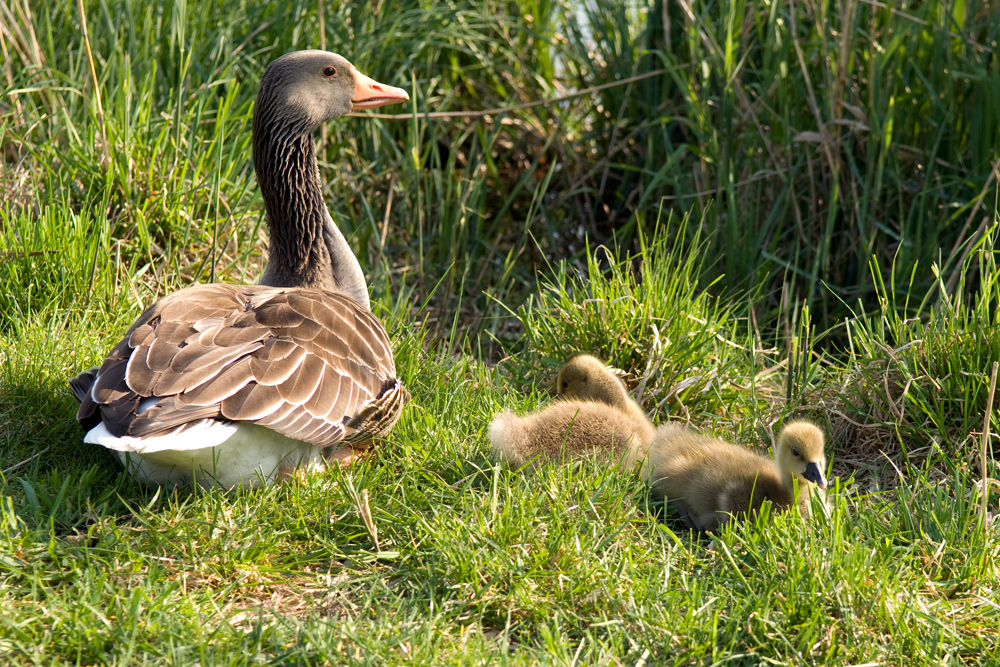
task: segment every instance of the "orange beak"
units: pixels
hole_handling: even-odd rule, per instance
[[[355,70],[356,88],[355,94],[352,100],[352,110],[366,109],[409,100],[409,95],[405,90],[377,82],[369,77]]]

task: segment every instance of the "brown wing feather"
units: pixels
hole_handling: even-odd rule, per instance
[[[257,382],[264,385],[278,385],[285,382],[301,367],[306,356],[306,349],[272,337],[259,355],[255,355],[250,359],[251,370]]]
[[[161,399],[159,403],[147,409],[141,414],[136,415],[129,412],[127,417],[118,418],[118,424],[127,423],[129,428],[127,432],[117,433],[108,426],[110,432],[116,435],[145,436],[150,435],[155,435],[187,424],[205,419],[215,418],[220,416],[219,404],[207,405],[184,405],[177,402],[177,396],[170,396]],[[118,412],[109,412],[106,408],[102,410],[102,416],[107,426],[109,421],[109,416],[117,417]]]
[[[211,382],[206,382],[177,393],[176,397],[179,404],[188,405],[203,405],[220,404],[225,400],[239,391],[254,379],[252,371],[250,357],[243,357],[223,368]]]
[[[130,393],[128,386],[123,382],[129,358],[117,358],[109,356],[99,368],[90,391],[93,400],[99,404],[106,404],[119,400],[124,396]]]
[[[316,417],[325,418],[334,407],[340,392],[341,382],[346,379],[331,367],[327,366],[320,385],[303,405],[304,409]],[[343,406],[346,408],[346,401]]]
[[[305,403],[320,385],[326,366],[322,359],[314,355],[309,355],[304,359],[301,368],[284,382],[277,385],[277,391],[286,402],[297,405]]]
[[[193,287],[174,293],[147,308],[92,376],[81,374],[73,389],[82,396],[79,418],[94,420],[96,410],[112,434],[142,436],[166,432],[191,421],[215,417],[241,421],[253,421],[288,436],[322,446],[370,439],[388,432],[409,396],[396,379],[391,349],[384,328],[370,312],[348,298],[318,290],[212,284]]]
[[[244,356],[263,346],[259,340],[222,346],[202,343],[196,337],[193,342],[189,342],[172,356],[169,366],[170,373],[181,374],[196,370],[222,367],[228,362]]]
[[[277,411],[282,405],[284,401],[276,387],[250,382],[233,395],[227,398],[221,402],[222,415],[228,419],[236,421],[257,421]]]
[[[91,391],[99,369],[97,366],[80,373],[69,380],[70,387],[75,397],[80,403],[77,418],[85,428],[92,428],[98,424],[100,420],[99,416],[95,414],[97,410],[97,405],[91,397]]]

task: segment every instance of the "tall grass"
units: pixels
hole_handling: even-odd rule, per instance
[[[689,419],[736,410],[737,397],[744,396],[729,384],[730,373],[744,374],[746,361],[751,355],[751,344],[745,327],[741,327],[734,307],[722,303],[700,287],[701,255],[705,244],[697,237],[686,243],[683,234],[688,221],[668,221],[640,240],[641,252],[617,262],[614,250],[602,246],[589,251],[583,268],[563,261],[553,268],[552,275],[541,279],[538,289],[517,312],[525,333],[520,346],[512,351],[510,367],[517,378],[553,374],[571,355],[582,352],[594,354],[629,373],[640,387],[641,399],[651,413],[673,414]]]
[[[885,282],[885,272],[872,265],[873,278],[879,286],[880,306],[870,312],[861,312],[849,322],[851,373],[843,388],[854,429],[864,430],[865,425],[883,427],[879,430],[892,436],[878,445],[886,451],[900,451],[905,455],[936,459],[942,451],[951,459],[972,459],[979,446],[984,414],[1000,416],[1000,406],[988,404],[990,373],[993,362],[1000,361],[1000,341],[994,332],[1000,323],[1000,289],[996,261],[996,227],[995,223],[972,249],[962,265],[958,284],[949,290],[939,266],[932,267],[938,282],[938,296],[920,301],[897,294],[913,294],[917,290]]]
[[[660,5],[648,15],[650,26],[670,26],[655,55],[670,69],[676,88],[666,108],[678,117],[665,124],[663,165],[672,150],[685,149],[691,155],[666,169],[670,202],[683,210],[701,210],[710,199],[717,203],[709,212],[719,266],[728,275],[727,284],[754,286],[756,278],[788,276],[799,296],[809,300],[822,326],[845,314],[837,299],[873,298],[875,287],[865,269],[873,254],[885,267],[894,256],[903,268],[935,259],[941,246],[949,250],[995,211],[990,164],[998,158],[996,141],[981,132],[996,123],[999,85],[992,45],[1000,23],[987,4],[906,3],[894,8],[846,0],[832,3],[725,3],[715,6],[684,2]],[[954,270],[956,256],[949,257],[945,270]],[[649,116],[628,112],[626,118],[641,119]],[[929,26],[949,25],[949,30],[928,30]]]
[[[413,278],[443,331],[456,309],[474,330],[492,321],[496,305],[484,292],[524,297],[547,258],[567,258],[583,252],[582,235],[634,252],[642,219],[653,219],[663,203],[705,228],[704,284],[752,291],[765,284],[759,317],[766,327],[780,318],[780,285],[810,304],[815,321],[824,329],[847,315],[841,301],[877,303],[877,287],[866,268],[873,254],[882,266],[940,262],[952,289],[963,254],[994,214],[1000,84],[994,44],[1000,22],[988,3],[908,3],[890,8],[871,2],[769,3],[450,2],[388,5],[294,3],[283,7],[227,2],[200,5],[103,0],[84,3],[99,85],[92,85],[75,3],[4,3],[4,167],[3,248],[7,261],[24,261],[19,229],[53,203],[77,217],[59,219],[67,237],[99,235],[78,220],[109,219],[104,244],[138,265],[152,289],[224,276],[251,281],[260,270],[260,211],[247,156],[247,126],[256,80],[266,63],[281,52],[321,45],[346,53],[374,78],[414,89],[410,120],[343,119],[323,133],[328,200],[370,273],[385,271],[392,286]],[[664,74],[568,100],[482,119],[420,118],[423,111],[474,110],[516,104],[662,69]],[[74,293],[88,290],[93,271],[69,257]],[[94,109],[99,98],[107,120],[102,127]],[[934,283],[922,280],[912,288],[924,292]]]

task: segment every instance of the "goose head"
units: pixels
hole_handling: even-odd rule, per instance
[[[561,397],[605,403],[621,407],[628,399],[627,391],[621,380],[601,361],[590,355],[580,355],[570,360],[559,372],[556,379],[556,389]]]
[[[345,58],[337,54],[316,50],[305,50],[283,55],[268,65],[261,79],[256,112],[271,112],[294,124],[302,124],[304,130],[310,132],[321,124],[355,110],[366,109],[408,100],[409,96],[405,90],[377,82],[359,71]]]
[[[826,465],[826,458],[824,453],[825,439],[822,431],[812,423],[805,421],[796,421],[786,425],[779,434],[775,447],[775,462],[784,479],[797,479],[800,483],[809,482],[816,485],[820,489],[826,489],[827,483],[824,472]]]
[[[265,207],[270,239],[268,263],[261,280],[262,284],[280,287],[318,288],[348,296],[366,308],[370,307],[366,281],[359,262],[325,206],[312,134],[321,124],[355,110],[372,108],[409,99],[406,91],[376,81],[358,71],[349,61],[339,55],[323,51],[310,50],[289,53],[274,60],[263,73],[253,115],[253,161]]]

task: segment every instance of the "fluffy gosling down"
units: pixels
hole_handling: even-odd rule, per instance
[[[567,362],[556,377],[556,389],[561,398],[607,403],[633,418],[637,424],[649,424],[647,441],[652,439],[653,429],[646,415],[637,403],[629,394],[625,385],[617,374],[592,355],[580,355]]]
[[[491,423],[490,436],[494,454],[509,465],[518,467],[530,462],[569,459],[593,453],[617,456],[630,466],[643,457],[654,434],[654,429],[641,409],[629,396],[623,383],[612,371],[594,357],[585,355],[571,359],[556,376],[560,399],[542,411],[523,416],[505,412],[496,415]]]
[[[797,503],[803,515],[808,515],[812,494],[824,500],[826,458],[824,454],[825,439],[821,430],[809,421],[796,421],[786,425],[777,436],[773,461],[747,449],[714,437],[699,435],[677,424],[668,424],[657,430],[649,450],[648,464],[644,471],[654,496],[665,497],[689,527],[698,531],[716,531],[730,518],[756,514],[765,500],[770,500],[774,511],[781,511]]]

